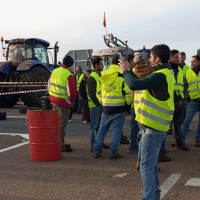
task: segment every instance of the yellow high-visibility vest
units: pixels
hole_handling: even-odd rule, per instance
[[[77,74],[76,76],[77,90],[78,91],[79,91],[80,83],[81,82],[84,75],[83,73],[78,76]]]
[[[133,100],[131,96],[131,91],[128,87],[126,83],[124,81],[122,73],[118,66],[119,65],[110,65],[108,69],[102,73],[102,75],[99,80],[97,87],[97,97],[102,104],[102,106],[119,106],[132,105],[130,104],[134,101]]]
[[[197,76],[196,73],[191,69],[189,69],[186,73],[186,79],[188,83],[188,88],[187,90],[189,94],[189,96],[191,100],[195,99],[200,98],[200,72]]]
[[[53,70],[51,77],[48,83],[49,87],[49,93],[50,95],[58,98],[62,98],[69,102],[70,103],[69,97],[67,93],[67,80],[70,75],[72,75],[69,70],[62,67],[60,67],[58,68]]]
[[[136,119],[136,121],[140,122],[142,124],[154,129],[161,131],[167,131],[169,127],[173,117],[174,111],[174,77],[172,73],[168,68],[164,68],[164,69],[159,70],[152,73],[162,73],[166,75],[167,82],[168,86],[168,92],[170,96],[166,101],[161,101],[155,98],[150,94],[148,90],[143,90],[143,92],[137,112]]]
[[[183,99],[184,97],[184,92],[183,94],[184,90],[184,86],[183,77],[183,72],[181,68],[179,66],[178,69],[179,73],[178,71],[177,82],[174,76],[174,88],[178,96],[180,95]]]

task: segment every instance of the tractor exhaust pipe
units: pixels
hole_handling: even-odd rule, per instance
[[[59,43],[57,41],[54,46],[54,64],[56,69],[57,67],[57,54],[59,50],[59,48],[57,44]]]

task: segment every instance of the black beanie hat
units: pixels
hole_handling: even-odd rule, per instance
[[[72,57],[68,55],[64,55],[66,56],[63,58],[63,64],[68,67],[71,67],[74,63],[74,61]]]

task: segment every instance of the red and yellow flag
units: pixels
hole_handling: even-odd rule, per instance
[[[105,12],[104,12],[103,25],[106,29],[106,23]]]

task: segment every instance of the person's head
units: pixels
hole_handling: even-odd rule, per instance
[[[82,72],[82,67],[81,66],[77,66],[76,69],[76,74],[80,75]]]
[[[103,57],[105,58],[103,59],[108,60],[108,56],[107,55]]]
[[[151,49],[149,63],[150,61],[150,65],[152,66],[156,65],[160,63],[168,63],[170,56],[170,49],[167,45],[163,44],[159,44],[161,45],[156,45]]]
[[[194,55],[196,56],[192,56],[191,63],[191,68],[195,70],[196,69],[200,66],[200,56]]]
[[[85,76],[86,76],[87,79],[91,73],[91,70],[86,70]]]
[[[177,64],[178,66],[179,62],[179,51],[177,50],[171,50],[170,53],[170,57],[169,61],[174,64]]]
[[[127,56],[126,54],[126,59],[129,63],[131,68],[134,67],[134,55],[132,54],[128,54]]]
[[[151,52],[147,53],[145,61],[146,65],[150,65],[149,58],[150,60],[150,53]]]
[[[114,65],[118,65],[119,56],[117,55],[115,55],[112,59],[111,64]]]
[[[179,64],[183,65],[184,64],[186,59],[186,55],[185,52],[180,52],[179,55]]]
[[[103,65],[103,59],[101,57],[97,56],[95,56],[94,58],[93,56],[92,62],[93,68],[97,71],[99,72],[103,70],[104,66]]]
[[[72,67],[74,63],[74,61],[72,57],[68,55],[64,55],[66,56],[63,58],[63,63],[67,68],[68,66],[69,71],[73,70],[72,69]]]
[[[135,65],[140,65],[141,64],[139,55],[138,55],[134,57],[134,65],[137,66]]]

